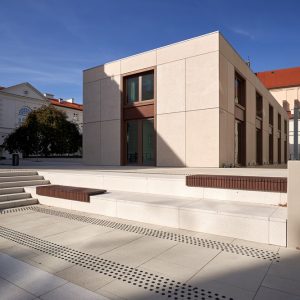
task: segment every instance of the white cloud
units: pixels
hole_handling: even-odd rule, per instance
[[[231,28],[232,31],[237,34],[242,36],[247,37],[251,39],[255,39],[255,36],[248,31],[240,28]]]

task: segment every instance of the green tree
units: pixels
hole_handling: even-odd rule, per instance
[[[80,150],[82,143],[82,137],[78,129],[77,125],[67,120],[67,117],[65,113],[51,106],[45,106],[33,111],[29,114],[22,125],[14,130],[11,134],[7,136],[3,144],[4,148],[11,153],[14,152],[21,152],[24,156],[35,155],[40,155],[47,156],[55,154],[71,154]]]

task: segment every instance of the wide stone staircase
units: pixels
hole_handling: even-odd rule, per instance
[[[0,170],[0,210],[29,205],[37,204],[39,199],[32,198],[31,194],[25,191],[24,187],[31,186],[35,186],[49,184],[49,180],[45,180],[43,176],[39,176],[36,171],[29,171],[21,170],[23,171],[7,170]]]

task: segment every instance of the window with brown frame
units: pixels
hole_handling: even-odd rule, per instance
[[[256,117],[262,118],[263,116],[263,99],[261,95],[257,92],[256,93]]]
[[[153,70],[145,72],[128,76],[124,78],[125,94],[125,104],[127,104],[144,101],[149,100],[153,100],[154,98],[154,72]]]
[[[245,83],[245,79],[243,78],[236,72],[235,75],[235,103],[240,105],[244,107],[245,107],[246,101],[245,102],[246,98],[245,91],[246,93]]]

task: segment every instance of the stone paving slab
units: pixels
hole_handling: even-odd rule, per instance
[[[0,252],[0,296],[1,300],[21,300],[37,299],[36,296],[40,299],[51,300],[63,299],[65,300],[69,299],[106,300],[107,298],[71,283],[57,276],[53,275],[36,268]]]
[[[189,231],[180,231],[170,228],[153,226],[153,229],[161,229],[169,233],[161,236],[145,236],[142,231],[138,233],[92,224],[87,224],[78,220],[71,220],[39,212],[23,213],[0,215],[0,226],[13,229],[28,234],[29,241],[33,236],[41,240],[56,243],[57,247],[65,245],[72,249],[102,260],[104,270],[114,269],[118,273],[109,275],[95,271],[93,259],[84,267],[66,259],[61,259],[9,240],[0,236],[0,248],[10,255],[0,254],[0,288],[4,286],[9,299],[33,299],[39,295],[43,299],[93,299],[144,299],[167,299],[166,295],[162,295],[161,286],[158,293],[150,290],[145,281],[150,274],[154,274],[148,278],[162,277],[171,281],[189,284],[205,294],[204,299],[217,299],[224,295],[224,299],[261,300],[285,299],[300,300],[300,251],[275,246],[251,242],[225,237]],[[141,287],[134,285],[134,278],[125,280],[124,274],[117,269],[127,265],[146,277],[139,277],[142,282]],[[172,238],[172,233],[204,239],[211,241],[207,246],[199,246],[195,243],[186,244]],[[271,261],[265,253],[279,250],[279,258]],[[151,225],[132,221],[127,224],[152,229]],[[220,243],[234,246],[226,252],[219,248]],[[53,231],[48,231],[49,235],[43,235],[43,229],[47,233],[46,224],[53,227]],[[116,221],[126,224],[127,220],[118,220],[106,217],[105,220]],[[94,218],[98,215],[81,213],[80,215]],[[242,253],[247,252],[254,250],[254,254],[248,256]],[[33,275],[28,276],[30,268],[34,270]],[[13,267],[17,262],[21,263],[21,267]],[[87,297],[83,298],[81,293],[86,293]],[[176,299],[173,293],[171,299]],[[12,259],[11,266],[7,266]],[[9,215],[14,221],[9,220]],[[103,219],[101,215],[97,218]],[[15,271],[20,268],[20,272]]]

